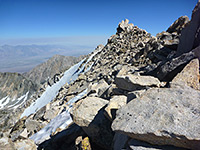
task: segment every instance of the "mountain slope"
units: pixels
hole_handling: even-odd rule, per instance
[[[45,83],[48,79],[48,78],[52,78],[55,74],[59,74],[59,73],[64,71],[68,69],[70,67],[77,63],[84,58],[84,56],[76,57],[70,56],[54,55],[54,56],[50,58],[50,59],[43,63],[37,66],[28,72],[24,73],[23,75],[37,84],[41,84]]]
[[[200,146],[200,126],[200,113],[199,68],[199,61],[196,52],[200,50],[199,42],[195,49],[188,49],[189,52],[177,56],[177,47],[182,43],[179,43],[179,37],[186,36],[182,31],[187,25],[187,18],[182,25],[178,20],[171,27],[170,32],[163,32],[154,37],[145,31],[132,24],[127,20],[121,22],[118,26],[116,34],[110,37],[107,44],[81,61],[79,65],[75,67],[72,74],[66,73],[61,79],[62,83],[56,88],[53,87],[57,85],[48,86],[52,91],[53,95],[50,99],[51,90],[46,90],[43,95],[34,102],[25,110],[20,119],[14,126],[9,133],[9,137],[16,149],[22,148],[27,149],[31,147],[50,150],[61,149],[70,149],[68,150],[80,149],[111,150],[109,149],[119,150],[124,149],[128,150],[133,149],[154,149],[179,150],[191,149],[198,150]],[[198,37],[199,31],[195,29],[195,35],[194,40],[188,39],[193,43]],[[37,104],[46,103],[46,99],[50,101],[47,105],[43,106]],[[200,1],[196,7],[200,11]],[[194,22],[199,25],[200,21]],[[71,81],[67,80],[72,77]],[[40,107],[34,108],[35,105]]]
[[[33,81],[27,79],[20,74],[18,73],[0,73],[0,109],[4,108],[5,109],[9,107],[16,107],[28,99],[38,88],[38,86],[32,82]]]

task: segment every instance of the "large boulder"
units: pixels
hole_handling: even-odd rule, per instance
[[[109,102],[108,106],[105,108],[106,113],[106,117],[107,115],[110,120],[111,120],[115,118],[116,112],[118,109],[127,104],[127,97],[122,95],[120,96],[115,96],[112,98],[111,99]]]
[[[159,80],[164,81],[171,81],[177,74],[178,73],[183,69],[186,64],[196,57],[194,51],[190,51],[190,52],[182,54],[181,56],[174,58],[164,63],[159,66],[154,70],[153,71],[148,73],[148,74],[153,75],[159,78]]]
[[[86,97],[86,98],[76,103],[76,104],[73,108],[72,112],[71,113],[73,117],[73,121],[78,125],[82,127],[88,127],[90,123],[94,120],[95,116],[97,115],[99,110],[103,108],[109,101],[96,97]]]
[[[192,14],[192,18],[188,26],[183,29],[181,33],[180,42],[180,43],[178,47],[177,54],[178,56],[182,54],[190,51],[194,48],[198,47],[200,44],[200,2],[198,2],[194,9]]]
[[[175,32],[180,33],[181,32],[184,27],[185,29],[185,27],[188,23],[189,22],[189,18],[186,16],[182,16],[178,18],[167,30],[167,32],[171,33]]]
[[[186,65],[184,69],[172,80],[172,84],[176,84],[181,83],[182,85],[182,83],[191,87],[197,90],[199,89],[199,60],[197,59],[193,59],[190,63]]]
[[[130,74],[123,76],[119,75],[115,78],[115,82],[117,86],[118,87],[124,90],[131,91],[143,89],[147,87],[153,87],[151,86],[156,87],[156,86],[159,87],[160,85],[160,81],[156,78],[152,76],[142,76]]]
[[[78,102],[74,107],[71,113],[72,115],[73,121],[78,125],[82,127],[85,132],[91,140],[93,142],[103,149],[111,149],[111,146],[113,138],[113,133],[111,129],[111,124],[110,120],[105,117],[104,112],[105,112],[104,109],[105,107],[108,103],[108,101],[101,98],[95,97],[86,97],[86,98]]]
[[[133,139],[130,139],[127,143],[127,145],[126,150],[187,150],[187,149],[175,147],[174,146],[170,146],[164,145],[166,146],[152,145],[150,144],[145,142]]]
[[[117,111],[117,115],[112,125],[112,129],[116,132],[128,135],[132,138],[148,142],[149,143],[157,145],[173,145],[179,147],[187,148],[192,149],[199,149],[200,145],[200,107],[200,92],[191,88],[187,86],[178,85],[173,88],[156,88],[148,90],[142,97],[133,100],[123,107]]]

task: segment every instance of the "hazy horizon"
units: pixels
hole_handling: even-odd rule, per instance
[[[115,34],[118,23],[125,19],[129,19],[131,23],[145,30],[155,36],[158,33],[164,31],[176,20],[180,17],[186,15],[190,18],[192,11],[196,4],[197,0],[181,0],[171,1],[173,0],[163,1],[157,0],[151,1],[147,0],[139,1],[126,0],[126,1],[111,0],[91,1],[87,0],[83,1],[77,0],[73,1],[59,0],[55,1],[45,0],[35,1],[37,0],[0,0],[0,17],[1,21],[0,28],[0,47],[1,45],[0,54],[0,72],[4,67],[4,71],[13,71],[22,72],[29,69],[46,60],[55,54],[62,54],[70,56],[87,54],[95,49],[97,45],[101,44],[105,45],[108,39],[111,35]],[[42,51],[43,53],[36,54],[38,57],[29,55],[36,52],[34,51]],[[5,45],[15,46],[5,49],[1,47]],[[25,47],[31,51],[29,52],[23,48]],[[54,49],[51,49],[55,46],[58,46]],[[41,46],[46,45],[46,48]]]

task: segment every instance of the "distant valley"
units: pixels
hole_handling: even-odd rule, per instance
[[[76,56],[88,54],[93,48],[88,46],[71,46],[53,45],[19,45],[15,46],[7,45],[2,45],[4,46],[0,46],[0,72],[15,72],[22,73],[30,71],[31,69],[40,64],[46,61],[54,55],[56,54],[60,55],[71,56]]]

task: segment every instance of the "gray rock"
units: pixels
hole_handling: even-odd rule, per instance
[[[177,53],[177,57],[178,56],[182,54],[190,51],[194,48],[198,47],[200,44],[200,36],[199,32],[200,26],[200,3],[199,1],[193,11],[192,16],[192,18],[188,26],[183,30],[182,30],[180,39],[180,43],[178,47]]]
[[[180,84],[178,83],[184,84],[193,88],[197,90],[199,89],[199,61],[198,59],[194,59],[190,61],[180,73],[178,73],[178,75],[172,80],[171,84]]]
[[[130,74],[123,76],[118,76],[115,78],[115,82],[117,86],[118,87],[124,90],[131,91],[143,89],[147,87],[153,87],[151,86],[157,87],[155,86],[159,87],[160,85],[160,81],[156,78],[152,76],[141,76]]]
[[[88,94],[94,97],[94,96],[99,97],[103,97],[103,96],[110,86],[106,83],[104,79],[100,80],[100,81],[95,83],[91,83],[88,88]]]
[[[119,132],[127,135],[135,139],[146,141],[152,144],[161,145],[173,145],[179,147],[187,148],[192,149],[198,149],[200,146],[200,92],[189,87],[185,86],[178,86],[175,88],[163,88],[161,89],[157,88],[148,90],[144,95],[140,98],[135,99],[117,111],[117,116],[112,125],[112,129],[116,132]]]
[[[98,113],[98,111],[102,108],[107,104],[108,104],[108,101],[97,97],[88,97],[76,103],[74,107],[73,108],[71,113],[73,117],[73,121],[78,125],[82,127],[88,127],[89,125],[93,120]]]
[[[38,132],[42,127],[40,123],[34,120],[28,119],[26,119],[25,124],[25,126],[27,130],[30,134],[33,133],[31,134]]]
[[[95,142],[98,146],[106,149],[110,149],[113,138],[113,133],[111,129],[111,123],[104,115],[104,109],[103,107],[109,102],[105,100],[97,97],[88,97],[78,102],[75,106],[72,111],[72,117],[74,122],[78,125],[82,127],[83,129],[93,142]]]
[[[106,113],[106,117],[107,115],[109,119],[112,120],[115,118],[116,112],[118,109],[127,104],[127,97],[122,95],[120,96],[115,96],[112,98],[110,100],[107,107],[105,109]]]
[[[167,30],[167,32],[171,33],[176,32],[180,33],[182,31],[189,21],[189,18],[186,16],[182,16],[178,18]]]
[[[85,56],[76,57],[70,56],[54,55],[54,56],[45,62],[37,66],[28,72],[23,74],[25,75],[24,76],[33,81],[34,83],[41,84],[45,83],[48,79],[48,78],[50,79],[54,77],[56,75],[54,74],[59,74],[61,72],[66,70],[83,59],[84,57]],[[49,80],[50,85],[52,85],[54,83],[55,79],[51,80]]]
[[[125,149],[130,150],[187,150],[183,148],[180,148],[172,146],[166,146],[168,145],[164,146],[152,145],[148,143],[141,141],[133,139],[132,138],[129,142],[128,140],[127,148]]]
[[[181,71],[188,62],[195,58],[195,55],[193,51],[187,53],[185,53],[178,57],[171,59],[173,60],[168,61],[163,64],[162,64],[154,70],[148,74],[156,74],[154,75],[160,79],[158,80],[164,80],[169,81],[173,79],[177,74],[178,73]]]

